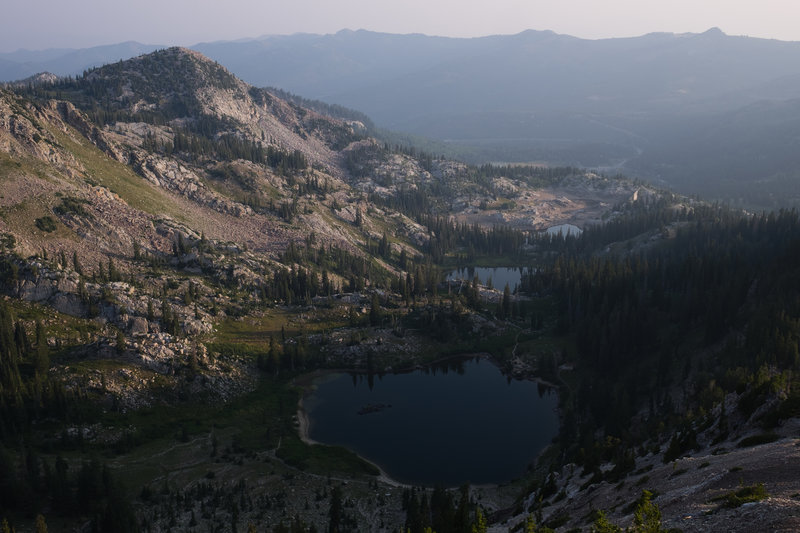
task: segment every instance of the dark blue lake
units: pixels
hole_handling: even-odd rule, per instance
[[[475,484],[504,483],[521,476],[536,457],[551,441],[558,429],[557,394],[531,381],[510,381],[488,360],[474,358],[449,362],[450,368],[389,375],[369,379],[366,375],[330,374],[316,382],[316,390],[305,397],[304,404],[310,422],[309,437],[317,442],[345,446],[378,465],[393,479],[410,484],[456,486],[466,482]]]

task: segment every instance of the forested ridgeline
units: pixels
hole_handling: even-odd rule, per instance
[[[716,206],[676,213],[669,225],[674,236],[661,242],[619,255],[583,253],[591,248],[585,241],[601,232],[622,231],[624,220],[583,234],[549,266],[524,276],[522,289],[531,294],[556,296],[559,303],[558,330],[574,339],[580,384],[566,411],[561,443],[586,452],[594,448],[594,431],[598,428],[630,445],[642,443],[660,430],[682,428],[684,436],[719,422],[720,434],[728,429],[710,414],[728,392],[740,393],[738,406],[746,420],[761,403],[773,402],[758,422],[770,428],[784,418],[800,414],[796,372],[800,363],[797,344],[800,337],[800,220],[795,210],[751,216]],[[642,414],[648,423],[631,425],[633,416]],[[696,446],[691,437],[686,437],[684,446]]]

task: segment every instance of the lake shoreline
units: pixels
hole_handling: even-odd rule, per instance
[[[311,438],[309,434],[310,428],[310,419],[307,412],[304,407],[303,402],[305,395],[314,389],[313,383],[304,389],[304,394],[302,394],[298,402],[297,418],[299,423],[298,427],[298,431],[301,441],[309,445],[326,445]],[[413,485],[406,484],[394,479],[386,473],[380,465],[362,456],[355,452],[354,453],[362,460],[375,467],[380,474],[376,477],[379,481],[391,486],[399,488],[411,488]],[[324,373],[320,373],[316,371],[310,374],[318,374],[317,377],[321,377]]]
[[[301,388],[302,392],[298,401],[296,417],[298,421],[298,434],[301,441],[308,445],[326,445],[311,438],[310,433],[311,421],[304,405],[304,400],[308,394],[313,393],[316,388],[315,382],[326,375],[346,373],[350,374],[369,375],[369,371],[365,369],[318,369],[292,379],[293,384]],[[404,368],[381,373],[385,374],[403,374],[417,371],[433,365],[441,364],[448,361],[461,359],[470,360],[477,358],[490,360],[494,363],[490,355],[484,351],[477,353],[446,356],[424,364],[419,364]],[[379,465],[373,461],[353,451],[359,458],[375,467],[379,471],[378,480],[390,486],[401,488],[412,488],[414,485],[401,482],[393,478]],[[481,486],[490,487],[500,486],[496,484],[481,485]]]

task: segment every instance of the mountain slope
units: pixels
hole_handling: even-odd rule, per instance
[[[457,206],[459,220],[470,223],[509,224],[522,229],[544,229],[556,223],[599,219],[606,208],[631,196],[638,187],[623,180],[611,181],[567,169],[560,171],[470,169],[462,164],[390,150],[363,136],[361,123],[332,119],[245,84],[219,65],[190,50],[174,48],[93,69],[82,77],[18,88],[19,93],[3,92],[2,143],[6,188],[4,203],[9,211],[4,227],[26,254],[75,252],[94,265],[112,256],[122,261],[135,246],[157,258],[173,254],[177,237],[195,241],[202,235],[211,241],[235,243],[235,249],[247,249],[258,255],[256,272],[281,260],[291,244],[311,240],[321,245],[337,247],[357,256],[370,255],[371,245],[391,234],[396,249],[416,255],[429,239],[428,231],[408,216],[431,216]],[[397,275],[399,266],[379,257],[374,266],[385,275]],[[336,283],[347,282],[352,273],[339,266]],[[545,184],[556,187],[542,195],[529,193]],[[49,228],[53,222],[57,230],[26,231],[38,224]]]
[[[279,144],[286,150],[302,149],[307,154],[314,155],[320,164],[330,164],[332,155],[325,142],[333,142],[319,134],[302,138],[298,131],[315,131],[309,125],[320,117],[312,115],[303,123],[306,114],[265,92],[246,85],[220,66],[191,51],[184,49],[168,49],[136,58],[123,63],[109,65],[93,71],[82,81],[74,98],[89,98],[87,105],[100,106],[104,112],[125,114],[134,117],[137,113],[150,114],[155,121],[183,121],[187,127],[211,128],[215,134],[234,133],[250,140],[264,141],[268,135],[272,144]],[[217,122],[210,124],[197,124],[205,118]]]
[[[797,189],[798,170],[800,163],[800,99],[764,100],[729,112],[688,118],[682,121],[672,121],[671,127],[652,132],[649,136],[653,142],[648,150],[624,166],[633,173],[649,176],[682,190],[691,190],[705,197],[737,202],[742,205],[765,208],[800,205]]]
[[[753,154],[769,154],[795,136],[772,130],[770,117],[754,113],[754,105],[770,105],[800,97],[796,82],[800,44],[725,35],[716,28],[701,34],[653,34],[623,39],[584,40],[548,32],[527,31],[517,35],[464,39],[451,39],[377,34],[363,31],[324,36],[272,37],[246,43],[213,43],[197,47],[252,83],[273,85],[364,111],[379,125],[447,141],[473,162],[500,161],[542,161],[554,164],[575,164],[628,172],[650,180],[660,180],[683,191],[731,200],[748,198],[753,207],[788,205],[794,179],[781,179],[800,163],[791,148],[772,158],[741,156],[741,145],[746,141]],[[755,136],[737,128],[728,132],[723,122],[747,113]],[[724,133],[715,140],[695,142],[700,131],[714,127]],[[751,194],[759,188],[765,195]],[[729,176],[733,167],[738,177]]]
[[[334,35],[275,36],[234,42],[200,43],[193,48],[220,62],[242,79],[257,86],[271,86],[356,109],[369,115],[378,125],[444,141],[434,148],[477,164],[500,161],[588,166],[612,173],[622,171],[690,193],[743,202],[754,209],[795,204],[793,168],[799,163],[782,132],[771,128],[771,118],[753,113],[753,105],[768,105],[800,98],[797,82],[800,44],[726,35],[715,28],[701,34],[654,33],[634,38],[587,40],[545,31],[526,31],[516,35],[461,39],[344,30]],[[64,51],[25,52],[1,55],[20,79],[42,70],[64,73],[48,61],[70,63]],[[69,53],[113,60],[140,49],[133,43]],[[755,134],[728,132],[724,123],[748,112]],[[698,139],[698,131],[724,128],[715,141]],[[755,157],[741,158],[740,145],[746,140]],[[293,143],[285,137],[280,141],[289,149]],[[763,153],[776,156],[765,162]],[[241,107],[236,113],[253,111]]]
[[[219,229],[196,228],[216,236],[274,250],[282,249],[296,228],[282,228],[264,214],[252,213],[254,207],[291,198],[292,183],[300,174],[309,178],[316,173],[309,165],[321,170],[319,179],[341,184],[342,174],[334,147],[339,147],[355,137],[351,127],[289,104],[263,91],[247,86],[218,65],[189,50],[171,49],[94,70],[78,81],[48,87],[49,94],[59,92],[83,109],[102,129],[76,117],[76,124],[101,149],[157,186],[190,199],[221,214],[236,217],[237,223],[219,224]],[[256,244],[250,235],[269,233],[275,240]]]
[[[107,400],[115,409],[139,409],[155,404],[172,404],[186,398],[229,399],[255,387],[252,362],[236,353],[209,354],[206,347],[216,323],[266,301],[290,302],[334,293],[359,274],[378,284],[393,268],[380,259],[367,269],[367,245],[375,231],[417,225],[401,215],[365,214],[362,229],[352,228],[360,195],[338,176],[346,176],[333,146],[347,143],[353,132],[349,125],[300,108],[244,84],[216,64],[189,50],[172,49],[91,71],[79,79],[20,88],[20,94],[0,89],[0,230],[2,251],[0,288],[16,312],[29,304],[37,315],[48,317],[47,327],[59,346],[52,377],[28,376],[23,358],[22,379],[77,391],[98,406]],[[3,443],[27,417],[14,413],[20,405],[3,381],[0,439]],[[299,243],[319,246],[317,266],[287,255]],[[104,386],[95,390],[92,379],[102,373]],[[18,500],[4,495],[3,510]],[[2,379],[6,380],[8,359],[2,358]],[[415,250],[402,236],[396,245]],[[106,373],[106,367],[119,368],[121,373]]]
[[[780,371],[797,367],[796,222],[795,212],[753,218],[632,182],[570,168],[489,165],[474,167],[368,139],[358,121],[333,119],[246,84],[197,52],[172,48],[89,71],[82,77],[0,91],[0,418],[0,514],[25,524],[39,512],[68,529],[101,524],[109,530],[217,527],[222,519],[241,529],[252,523],[277,528],[296,515],[296,529],[326,526],[341,490],[354,530],[390,531],[405,525],[413,494],[376,476],[378,470],[344,449],[307,445],[298,436],[298,376],[317,370],[349,368],[370,375],[423,365],[447,355],[487,351],[507,373],[563,384],[562,441],[539,465],[553,474],[539,480],[537,470],[512,487],[477,487],[462,496],[465,527],[494,511],[514,521],[496,528],[520,527],[528,512],[542,512],[553,527],[586,526],[596,489],[615,520],[631,519],[606,485],[646,469],[671,493],[660,499],[673,525],[684,505],[662,461],[695,445],[734,447],[739,438],[778,439],[769,467],[751,472],[782,492],[777,523],[790,523],[796,505],[773,465],[787,457],[792,424],[777,428],[775,435],[754,434],[760,423],[794,423],[797,413],[796,379]],[[481,259],[491,264],[529,265],[527,295],[467,283],[442,281],[442,271]],[[541,235],[539,231],[566,221],[586,228],[582,238]],[[709,462],[722,482],[692,494],[698,499],[730,487],[724,460]],[[723,515],[753,525],[751,515],[734,510]],[[656,415],[632,430],[629,421],[649,411]],[[586,471],[574,477],[566,458],[582,463]],[[109,458],[107,470],[89,459],[90,453]],[[119,475],[131,484],[125,493],[112,481]],[[633,480],[622,492],[633,497],[640,491]],[[700,524],[713,528],[720,514]],[[776,509],[774,498],[757,509]],[[776,346],[775,354],[751,346]]]

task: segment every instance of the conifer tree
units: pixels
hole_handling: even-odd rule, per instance
[[[126,349],[127,345],[125,336],[122,330],[118,328],[116,335],[116,352],[119,354],[123,353]]]
[[[75,272],[82,276],[83,274],[82,266],[81,265],[78,258],[77,251],[73,251],[73,268]]]
[[[487,521],[480,508],[476,509],[476,515],[475,524],[474,522],[471,529],[471,533],[486,533],[488,529]]]
[[[511,314],[511,310],[510,289],[508,283],[506,283],[503,293],[502,301],[501,306],[501,318],[509,318]]]
[[[371,299],[371,303],[369,315],[370,325],[373,326],[380,326],[382,319],[382,312],[380,303],[379,298],[377,293],[373,293]]]
[[[339,533],[341,530],[341,523],[343,515],[342,494],[341,488],[337,486],[333,490],[331,494],[331,502],[329,512],[329,518],[328,533]]]
[[[603,511],[598,511],[597,516],[592,525],[591,529],[591,533],[622,533],[622,529],[618,526],[610,522]]]
[[[48,355],[49,350],[44,328],[41,322],[37,320],[35,328],[36,348],[34,354],[34,365],[36,373],[40,375],[45,375],[50,366],[49,353]]]
[[[47,533],[48,530],[45,518],[43,515],[40,514],[36,516],[35,525],[35,529],[36,533]]]
[[[652,495],[649,491],[643,490],[640,502],[634,513],[633,533],[661,533],[664,531],[661,526],[661,512],[658,506],[651,501]]]

